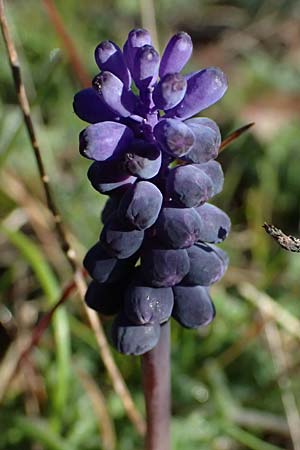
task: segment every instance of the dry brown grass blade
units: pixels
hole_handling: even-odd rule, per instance
[[[239,292],[247,299],[257,307],[261,314],[265,323],[265,332],[277,375],[277,381],[280,389],[283,404],[286,414],[290,435],[292,439],[294,450],[300,450],[300,415],[297,406],[295,397],[291,387],[291,382],[287,373],[288,369],[288,363],[286,357],[280,332],[277,326],[276,322],[280,324],[283,328],[295,337],[300,338],[300,322],[291,314],[279,305],[270,297],[266,294],[258,290],[249,283],[244,283],[238,286]]]
[[[24,336],[21,336],[13,341],[5,355],[0,366],[0,403],[1,403],[13,378],[14,378],[17,373],[17,367],[20,354],[20,346],[24,344]]]
[[[2,170],[0,183],[2,191],[17,204],[20,206],[25,213],[28,221],[42,245],[48,259],[57,267],[65,267],[66,263],[65,258],[60,249],[57,245],[57,241],[56,237],[51,230],[54,225],[53,217],[48,209],[40,199],[33,197],[23,182],[16,174],[11,171]]]
[[[136,408],[126,385],[112,356],[102,324],[96,312],[86,306],[84,300],[84,296],[86,289],[86,285],[82,277],[76,277],[76,273],[74,278],[87,316],[92,329],[95,335],[98,346],[100,350],[101,357],[110,376],[115,391],[121,398],[125,411],[139,433],[140,435],[144,435],[146,430],[146,425],[144,420]]]
[[[260,335],[264,328],[265,323],[261,320],[262,321],[252,323],[248,326],[241,336],[229,347],[225,350],[217,357],[220,367],[224,368],[230,364],[243,353],[250,344]]]
[[[73,70],[75,75],[79,80],[82,87],[89,87],[91,83],[90,82],[90,77],[81,62],[81,60],[74,44],[66,29],[55,4],[54,0],[43,0],[44,5],[50,19],[60,39],[68,57],[71,66]]]
[[[219,151],[219,153],[221,152],[227,147],[234,141],[239,137],[253,126],[256,123],[252,122],[234,131],[226,138],[222,141]]]
[[[298,339],[300,339],[300,321],[296,318],[288,311],[273,300],[270,296],[265,293],[258,290],[252,284],[248,283],[242,283],[238,285],[238,290],[241,295],[247,300],[251,302],[257,309],[273,319],[285,329],[289,334]]]
[[[49,177],[46,172],[38,142],[34,126],[32,121],[28,99],[25,86],[22,80],[21,71],[18,56],[12,37],[10,34],[5,14],[3,0],[0,0],[0,23],[3,36],[14,81],[15,88],[18,99],[19,105],[23,114],[24,121],[37,165],[48,207],[52,214],[55,222],[56,233],[59,239],[60,245],[66,255],[73,270],[76,270],[77,266],[74,252],[71,248],[68,241],[65,230],[62,223],[61,217],[55,204],[49,182]]]
[[[149,0],[145,1],[144,0],[140,0],[139,2],[140,6],[141,20],[143,28],[147,29],[152,37],[153,44],[156,49],[159,50],[157,29],[155,15],[155,4],[153,0]]]
[[[77,287],[73,279],[64,289],[60,298],[55,304],[40,320],[32,332],[30,341],[26,347],[22,352],[18,361],[17,368],[18,369],[22,363],[23,360],[27,358],[32,351],[34,347],[38,345],[44,333],[50,324],[53,316],[56,311],[69,297],[75,289]]]
[[[48,207],[54,218],[56,234],[59,240],[60,246],[68,261],[72,269],[74,276],[74,280],[76,284],[83,306],[91,327],[94,331],[102,359],[112,381],[113,386],[116,392],[120,397],[126,412],[139,434],[144,435],[146,427],[144,420],[135,406],[129,391],[112,355],[100,320],[96,312],[91,310],[85,305],[84,298],[86,290],[86,284],[81,272],[81,268],[77,261],[76,254],[69,241],[49,185],[49,178],[45,170],[36,134],[30,113],[30,109],[25,87],[22,80],[21,72],[18,57],[14,43],[9,31],[4,8],[4,1],[0,0],[0,23],[3,36],[13,77],[20,108],[23,114],[25,124],[37,164],[39,173],[46,198]]]
[[[55,312],[69,297],[76,287],[74,280],[71,280],[64,289],[59,299],[55,304],[40,320],[31,333],[30,338],[25,340],[25,346],[24,343],[24,338],[17,338],[17,348],[14,352],[14,357],[11,357],[11,352],[9,352],[10,355],[7,360],[5,359],[0,368],[0,374],[2,370],[3,376],[1,377],[0,388],[0,403],[11,382],[17,375],[23,363],[28,357],[33,350],[39,343],[44,333],[48,327]],[[6,363],[7,367],[5,368]]]
[[[282,417],[263,411],[241,408],[237,407],[233,414],[233,419],[235,422],[243,427],[257,430],[261,430],[266,433],[270,433],[278,435],[286,436],[290,436],[290,433],[288,425],[284,417]]]
[[[238,129],[233,132],[226,138],[222,141],[219,150],[219,154],[226,148],[234,141],[256,123],[252,122]],[[177,165],[186,165],[187,163],[188,162],[180,159],[176,159],[175,161]]]
[[[288,370],[288,365],[280,331],[273,320],[266,323],[265,330],[266,335],[276,372],[278,385],[281,393],[282,402],[284,407],[294,450],[300,450],[300,415],[297,406],[295,396],[293,392],[290,378],[287,372]]]
[[[102,438],[102,443],[103,450],[115,450],[116,446],[116,435],[114,425],[107,410],[106,401],[104,396],[100,388],[88,373],[81,369],[77,368],[76,370],[78,374],[82,384],[88,395],[92,404],[95,414],[98,419],[98,423],[100,434]]]

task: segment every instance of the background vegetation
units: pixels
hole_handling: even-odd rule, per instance
[[[92,52],[100,40],[110,39],[121,45],[130,29],[140,26],[156,29],[160,50],[173,32],[184,30],[192,35],[194,51],[188,70],[211,65],[220,66],[229,76],[229,89],[224,99],[204,113],[219,123],[224,137],[245,123],[256,121],[255,127],[224,151],[219,158],[224,168],[226,179],[225,188],[215,202],[231,216],[233,232],[223,246],[230,255],[231,265],[225,277],[212,291],[218,313],[213,325],[205,330],[187,331],[172,322],[172,380],[173,400],[172,437],[174,450],[258,450],[299,449],[300,333],[300,255],[284,252],[265,233],[262,227],[264,221],[272,222],[294,235],[299,234],[300,163],[300,3],[296,0],[201,0],[154,0],[155,21],[151,22],[151,2],[144,0],[115,0],[97,1],[55,0],[56,7],[78,53],[81,64],[91,78],[97,72]],[[4,46],[1,39],[0,162],[0,296],[0,450],[82,450],[141,449],[142,442],[126,415],[99,356],[94,336],[87,323],[76,294],[60,307],[37,347],[8,384],[6,378],[24,343],[41,317],[55,302],[72,275],[53,233],[53,224],[47,211],[37,170],[18,105]],[[72,112],[72,97],[80,88],[80,75],[46,7],[48,1],[12,0],[7,3],[8,19],[16,42],[44,160],[63,219],[70,232],[72,243],[81,257],[96,240],[100,229],[99,215],[105,199],[92,190],[86,178],[87,161],[80,157],[77,148],[78,133],[85,125]],[[140,411],[144,408],[140,380],[139,358],[122,356],[112,352]]]

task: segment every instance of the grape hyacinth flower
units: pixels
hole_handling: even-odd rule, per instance
[[[162,325],[172,317],[185,327],[196,328],[209,324],[215,316],[215,310],[209,294],[209,287],[223,276],[228,264],[226,253],[214,245],[224,241],[230,229],[230,220],[224,212],[207,202],[222,190],[224,178],[220,164],[216,160],[222,139],[216,122],[208,118],[195,116],[221,99],[227,88],[227,78],[219,68],[210,67],[185,75],[181,72],[192,54],[192,41],[187,33],[179,32],[170,39],[161,57],[152,45],[150,33],[143,29],[135,29],[130,32],[122,50],[111,41],[100,42],[95,51],[95,59],[100,71],[94,78],[91,87],[80,91],[74,96],[74,112],[83,120],[90,123],[80,134],[80,153],[92,161],[87,175],[92,185],[99,193],[109,195],[102,216],[104,226],[98,242],[89,250],[84,260],[84,265],[93,280],[90,284],[86,296],[87,305],[104,315],[117,315],[112,326],[112,339],[116,349],[125,354],[141,355],[154,348],[158,342]]]

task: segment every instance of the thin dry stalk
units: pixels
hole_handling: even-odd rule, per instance
[[[44,333],[48,327],[56,310],[67,300],[76,287],[74,280],[71,280],[64,289],[58,301],[41,319],[32,331],[29,339],[25,338],[23,334],[16,341],[17,345],[16,350],[13,344],[13,353],[9,352],[9,358],[2,363],[0,373],[2,372],[0,387],[0,404],[4,395],[13,379],[17,376],[22,365],[26,361],[33,350],[39,343]]]
[[[0,0],[0,20],[2,33],[7,51],[15,86],[17,96],[31,144],[37,164],[39,173],[45,194],[48,207],[54,217],[56,232],[60,242],[61,247],[66,255],[74,271],[77,268],[74,251],[70,247],[62,222],[61,217],[54,201],[49,182],[50,180],[46,172],[42,158],[34,127],[30,113],[30,108],[25,87],[22,80],[21,71],[17,53],[13,40],[10,34],[5,14],[3,0]]]
[[[217,357],[218,362],[223,369],[230,364],[243,353],[250,344],[260,335],[264,328],[264,323],[261,319],[261,321],[252,323],[246,329],[241,336],[239,336],[237,340],[229,347]]]
[[[89,397],[93,407],[95,414],[98,419],[98,423],[100,434],[102,438],[102,446],[104,450],[115,450],[116,446],[116,435],[114,425],[108,412],[105,398],[99,386],[95,382],[89,375],[88,373],[81,369],[77,368],[76,370],[79,376],[81,382]]]
[[[42,318],[38,323],[31,334],[31,338],[28,344],[24,349],[21,354],[17,366],[17,370],[25,359],[27,359],[29,355],[32,351],[34,347],[38,345],[44,333],[50,324],[54,314],[59,307],[67,300],[76,287],[76,283],[72,280],[64,289],[60,298],[56,303]]]
[[[54,224],[52,216],[46,206],[38,199],[33,197],[22,182],[22,181],[18,179],[16,175],[11,172],[6,171],[2,171],[1,176],[1,190],[3,190],[9,198],[13,199],[16,203],[22,207],[35,233],[42,245],[50,261],[56,265],[54,266],[62,266],[65,262],[65,258],[62,254],[60,249],[57,245],[56,237],[49,228]]]
[[[252,285],[249,283],[242,283],[238,285],[238,291],[245,299],[249,301],[262,312],[273,319],[279,324],[291,335],[300,340],[300,321],[296,318],[284,308],[277,303],[268,295],[258,290]]]
[[[4,1],[0,0],[0,22],[5,44],[7,51],[20,107],[22,111],[26,127],[37,164],[39,173],[46,197],[48,207],[52,214],[55,222],[55,228],[61,248],[67,259],[71,267],[74,274],[74,279],[85,311],[91,327],[94,331],[102,359],[112,381],[113,386],[116,392],[120,396],[126,412],[139,434],[143,435],[146,427],[143,419],[135,406],[129,391],[115,362],[110,351],[109,346],[102,325],[96,312],[89,309],[84,302],[84,297],[86,290],[86,284],[81,272],[81,268],[77,261],[75,252],[69,242],[59,213],[53,198],[49,183],[49,178],[45,170],[33,123],[31,117],[29,104],[24,84],[22,80],[20,66],[15,46],[9,31],[4,9]]]
[[[219,153],[221,152],[227,147],[240,136],[244,133],[250,128],[256,124],[253,122],[252,122],[234,131],[226,138],[222,141],[219,151]]]
[[[84,302],[84,296],[86,289],[86,285],[82,277],[77,277],[75,273],[74,278],[87,316],[96,338],[97,343],[100,350],[101,357],[108,372],[111,378],[115,392],[119,395],[123,403],[124,408],[128,416],[136,428],[140,435],[144,435],[146,430],[146,425],[144,420],[141,416],[137,409],[136,409],[131,396],[123,379],[116,365],[109,348],[102,324],[99,319],[97,313],[86,306]]]
[[[261,430],[265,432],[271,432],[271,433],[289,437],[290,433],[288,425],[284,417],[277,416],[267,412],[246,408],[248,409],[237,407],[233,413],[232,417],[235,422],[243,427],[257,429]]]
[[[57,33],[68,56],[69,61],[74,73],[80,82],[83,87],[90,87],[90,78],[82,63],[75,46],[66,29],[54,2],[53,0],[43,0],[44,5],[50,19]]]
[[[53,315],[60,305],[64,303],[72,292],[76,286],[75,281],[71,281],[64,290],[58,302],[43,317],[35,328],[30,339],[24,349],[24,339],[21,338],[23,351],[11,351],[8,360],[9,364],[5,363],[6,370],[2,372],[0,388],[0,403],[11,382],[18,373],[23,361],[27,359],[34,347],[38,345],[42,336],[50,323]],[[130,411],[130,418],[135,425],[138,431],[142,436],[145,432],[145,425],[143,421],[132,406],[131,402],[131,398],[125,386],[125,390],[121,379],[121,384],[119,381],[118,373],[114,372],[114,364],[111,364],[110,355],[110,351],[107,352],[106,338],[102,326],[99,327],[100,322],[97,320],[93,323],[93,327],[98,345],[101,349],[101,355],[107,369],[109,365],[109,370],[112,377],[113,385],[116,392],[121,398],[124,404],[124,407],[129,415],[128,411]],[[93,321],[94,312],[87,308],[87,313],[90,314],[90,321]],[[75,279],[78,275],[76,271]]]
[[[36,385],[37,377],[32,360],[27,360],[23,367],[21,382],[23,387],[24,395],[24,403],[26,414],[27,415],[32,417],[36,417],[40,415],[41,410],[38,397],[36,390]]]
[[[255,124],[254,122],[246,125],[232,132],[228,137],[223,140],[222,141],[219,149],[219,153],[220,153],[245,132]],[[187,163],[185,160],[177,159],[176,162],[177,165],[186,165]]]
[[[5,355],[2,361],[0,368],[0,405],[5,395],[12,380],[17,373],[17,368],[18,362],[20,355],[20,348],[23,343],[24,345],[24,336],[20,336],[13,341]]]
[[[292,389],[291,382],[287,372],[288,364],[280,332],[274,321],[269,321],[265,326],[265,331],[276,372],[278,385],[280,389],[281,396],[286,415],[291,438],[293,443],[294,450],[300,450],[300,415],[297,406],[295,396]]]
[[[152,0],[140,0],[140,9],[142,26],[149,31],[152,37],[154,47],[159,50],[158,40],[158,36],[155,15],[155,8],[154,1]]]

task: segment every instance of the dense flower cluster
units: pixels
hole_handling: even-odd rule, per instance
[[[161,58],[152,45],[151,38],[147,30],[137,29],[130,32],[122,50],[111,41],[100,42],[95,51],[95,60],[101,72],[92,81],[92,87],[78,92],[74,99],[74,110],[79,117],[91,124],[80,133],[80,153],[93,161],[88,172],[89,181],[97,191],[109,196],[102,214],[104,226],[99,240],[87,253],[83,263],[92,278],[86,296],[86,303],[104,315],[116,315],[112,334],[114,345],[124,354],[142,354],[154,347],[159,340],[160,326],[172,316],[185,327],[194,328],[210,323],[216,313],[207,288],[222,277],[228,265],[227,255],[215,245],[225,239],[230,229],[230,220],[224,212],[207,202],[222,190],[224,178],[220,164],[214,160],[217,156],[221,141],[220,131],[215,122],[205,117],[191,118],[219,100],[227,89],[227,79],[220,69],[211,67],[186,75],[180,73],[192,54],[192,41],[188,34],[181,32],[173,36],[168,43]]]

